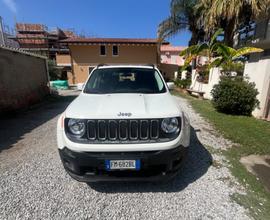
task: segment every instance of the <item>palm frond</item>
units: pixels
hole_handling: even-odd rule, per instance
[[[260,48],[250,47],[244,47],[239,49],[233,54],[232,59],[235,59],[241,56],[253,53],[261,52],[265,51],[264,50]]]
[[[190,29],[192,22],[196,24],[196,19],[195,14],[194,7],[198,0],[171,0],[170,8],[170,15],[168,18],[161,22],[158,28],[158,37],[160,41],[177,34],[183,30]],[[193,33],[193,31],[191,31],[193,35],[198,33]]]
[[[196,54],[196,53],[198,49],[198,45],[194,45],[187,47],[187,48],[182,51],[181,51],[179,55],[182,56],[186,57],[192,55]]]
[[[209,45],[207,43],[203,43],[199,45],[197,51],[196,51],[198,55],[207,55],[208,57]]]
[[[216,67],[218,67],[226,60],[224,58],[220,57],[221,58],[217,58],[209,64],[209,69]]]
[[[186,21],[176,21],[178,20],[174,17],[170,17],[161,22],[158,28],[158,38],[164,40],[164,39],[172,36],[180,32],[181,30],[186,29],[187,25],[188,25]]]
[[[215,51],[216,51],[218,55],[225,57],[226,59],[230,59],[236,52],[237,51],[233,48],[225,45],[226,44],[220,43],[216,43],[215,47]]]
[[[214,44],[218,36],[223,33],[223,29],[221,28],[219,28],[214,34],[211,38],[210,42],[210,46]]]
[[[186,57],[184,64],[181,69],[182,69],[182,71],[186,69],[190,64],[191,61],[196,58],[196,55],[188,55],[190,56]]]

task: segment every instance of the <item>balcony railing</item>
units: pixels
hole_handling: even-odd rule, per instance
[[[251,24],[244,26],[238,30],[238,36],[235,43],[235,46],[242,46],[255,44],[263,42],[270,42],[270,20],[268,19],[254,23],[256,22],[249,23]]]

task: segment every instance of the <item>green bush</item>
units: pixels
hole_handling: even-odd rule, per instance
[[[221,72],[226,76],[230,76],[231,74],[231,72],[236,72],[238,76],[242,76],[244,71],[244,64],[241,62],[226,62],[221,65],[222,69]]]
[[[251,83],[241,77],[222,77],[219,84],[215,85],[211,92],[213,97],[212,101],[213,105],[217,110],[217,111],[229,114],[238,115],[251,115],[251,112],[260,104],[256,97],[258,93],[254,83]]]
[[[187,78],[189,79],[182,79],[184,80],[178,79],[177,78],[174,82],[177,87],[184,88],[188,88],[189,87],[191,83],[191,79]]]

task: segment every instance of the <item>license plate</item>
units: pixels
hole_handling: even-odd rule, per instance
[[[109,170],[139,170],[140,168],[140,160],[105,160],[106,169]]]

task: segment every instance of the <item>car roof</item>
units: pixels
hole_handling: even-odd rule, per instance
[[[153,69],[157,68],[153,65],[98,65],[97,68],[100,69],[115,68],[141,68],[149,69]]]

